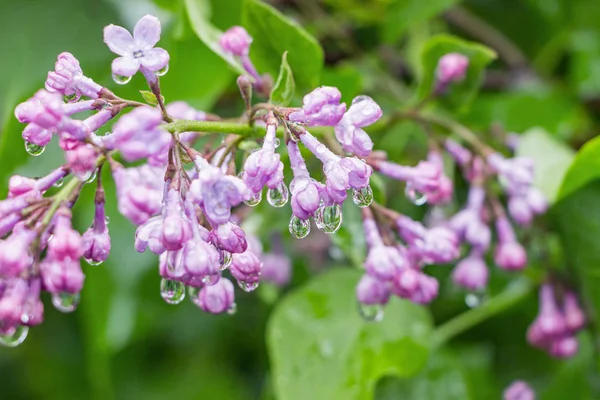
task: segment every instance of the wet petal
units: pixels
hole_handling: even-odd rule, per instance
[[[161,48],[155,48],[145,51],[145,55],[141,60],[142,65],[149,70],[154,72],[163,69],[169,63],[170,57],[167,51]]]
[[[152,48],[160,39],[161,27],[159,19],[154,16],[150,15],[146,15],[138,21],[134,29],[134,36],[135,42],[137,46],[144,50],[148,50]]]
[[[104,41],[112,52],[122,56],[132,53],[134,49],[135,45],[134,41],[130,33],[125,28],[111,24],[104,28]]]
[[[117,75],[126,76],[128,77],[133,75],[139,70],[140,66],[140,60],[130,57],[120,57],[113,60],[112,65],[112,72]]]

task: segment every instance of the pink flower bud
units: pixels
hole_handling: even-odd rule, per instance
[[[230,310],[234,305],[234,287],[229,279],[221,277],[216,284],[209,286],[205,286],[201,289],[195,302],[203,311],[215,314],[219,314]]]
[[[445,87],[450,83],[463,81],[465,77],[469,63],[469,59],[464,55],[457,53],[447,53],[439,59],[436,71],[436,77],[440,86]]]
[[[359,302],[363,304],[370,305],[378,304],[383,305],[388,302],[390,294],[387,284],[365,273],[360,280],[356,288],[356,295]]]
[[[228,30],[220,37],[219,42],[223,50],[236,56],[248,56],[250,46],[252,42],[252,38],[243,27],[239,26],[234,26]]]

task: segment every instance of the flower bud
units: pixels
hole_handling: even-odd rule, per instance
[[[65,292],[73,294],[78,293],[83,289],[83,283],[85,278],[80,266],[79,260],[67,258],[61,261],[48,257],[40,263],[40,270],[45,290],[54,294]]]
[[[535,400],[535,394],[533,390],[526,382],[522,381],[515,381],[509,386],[504,390],[503,396],[503,400]]]
[[[365,273],[361,278],[356,288],[356,295],[359,302],[368,305],[382,305],[387,304],[390,294],[387,284]]]
[[[439,86],[444,87],[450,83],[463,81],[465,77],[469,63],[469,59],[464,55],[457,53],[448,53],[440,58],[436,70],[436,76]]]
[[[289,121],[305,124],[309,126],[334,126],[339,123],[343,116],[346,109],[345,103],[340,104],[341,94],[337,88],[328,86],[322,86],[314,90],[310,93],[304,96],[303,101],[303,108],[299,111],[289,114]]]
[[[263,280],[271,282],[278,286],[286,286],[290,281],[292,273],[292,266],[290,258],[285,254],[281,252],[266,253],[261,257],[263,263],[261,276]]]
[[[94,223],[92,225],[82,236],[83,256],[87,261],[96,264],[103,262],[107,259],[111,248],[111,241],[106,221],[104,202],[96,202]]]
[[[231,281],[226,278],[221,277],[216,284],[202,287],[195,302],[203,311],[215,314],[223,313],[231,309],[234,304],[234,287]]]
[[[470,290],[479,290],[485,288],[488,282],[489,272],[481,253],[481,251],[474,249],[469,256],[460,261],[453,270],[452,277],[455,284]]]
[[[223,33],[219,40],[219,43],[222,49],[226,52],[234,55],[235,56],[247,56],[249,53],[249,49],[253,39],[243,27],[239,26],[235,26]]]
[[[96,160],[99,154],[96,148],[89,144],[85,144],[81,143],[73,149],[65,152],[65,157],[71,171],[78,177],[83,180],[87,180],[94,172],[96,168]]]
[[[563,309],[562,309],[567,329],[571,332],[576,332],[582,329],[585,325],[585,315],[578,302],[576,296],[573,292],[567,292],[564,298]]]
[[[569,358],[573,356],[577,353],[578,349],[578,343],[577,339],[573,336],[566,336],[557,339],[553,341],[550,347],[550,354],[557,358]]]
[[[210,233],[210,239],[215,246],[231,253],[244,253],[248,246],[244,232],[238,225],[228,222],[227,223],[220,225]]]
[[[250,251],[246,251],[243,253],[239,253],[233,254],[230,269],[232,275],[239,283],[248,284],[253,284],[258,282],[261,275],[262,263],[255,254]]]
[[[53,237],[48,246],[48,255],[47,257],[57,261],[61,261],[69,259],[78,261],[83,254],[83,245],[81,235],[71,227],[71,214],[70,210],[66,208],[62,208],[57,214],[56,221],[53,232]]]
[[[174,250],[180,250],[184,245],[192,236],[192,231],[189,219],[187,217],[184,213],[181,195],[176,189],[169,189],[165,205],[165,216],[162,223],[162,228],[160,237],[165,249],[173,251]]]

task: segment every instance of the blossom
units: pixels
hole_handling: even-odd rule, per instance
[[[234,287],[229,279],[221,277],[216,284],[202,287],[195,302],[203,311],[215,314],[223,313],[231,309],[234,305]]]
[[[368,134],[362,128],[372,124],[379,120],[383,114],[381,108],[373,99],[368,96],[359,96],[354,98],[350,107],[335,127],[335,134],[344,151],[364,157],[368,156],[371,152],[373,147],[373,143]]]
[[[105,209],[105,205],[102,194],[101,198],[96,201],[95,208],[95,217],[92,225],[82,236],[83,257],[90,262],[96,264],[103,262],[107,259],[111,248],[111,241],[106,220]]]
[[[464,80],[466,75],[467,70],[469,63],[469,59],[464,55],[457,53],[448,53],[440,58],[436,70],[436,79],[437,77],[439,87],[444,87],[450,83]]]
[[[244,170],[242,178],[245,183],[254,193],[258,193],[266,186],[271,189],[276,188],[283,180],[283,164],[280,160],[280,155],[275,152],[276,125],[267,125],[267,132],[264,140],[263,147],[259,150],[254,152],[249,156],[244,165]]]
[[[454,269],[452,275],[453,281],[458,285],[470,290],[479,290],[485,288],[488,282],[489,272],[487,267],[483,258],[483,250],[474,247],[469,255],[458,263]]]
[[[304,96],[303,101],[303,107],[298,111],[294,112],[289,115],[289,121],[306,124],[308,126],[334,126],[338,124],[344,115],[346,108],[345,103],[340,103],[341,97],[341,93],[337,88],[328,86],[323,86],[314,90],[310,93]]]
[[[104,41],[112,52],[121,56],[112,61],[112,71],[114,75],[129,77],[134,75],[138,70],[156,72],[166,67],[169,61],[169,55],[167,51],[161,48],[154,47],[159,40],[161,31],[160,21],[155,17],[150,15],[146,15],[137,22],[134,28],[133,36],[127,30],[122,27],[111,24],[104,28]]]
[[[46,90],[50,92],[57,92],[65,96],[73,96],[77,99],[82,96],[86,96],[95,99],[99,97],[100,93],[103,88],[88,77],[84,76],[78,60],[72,54],[67,52],[62,52],[58,57],[54,71],[48,72],[48,76],[45,85]]]
[[[219,43],[223,50],[236,56],[247,56],[249,52],[249,49],[253,39],[243,27],[239,26],[234,26],[222,34],[219,40]]]

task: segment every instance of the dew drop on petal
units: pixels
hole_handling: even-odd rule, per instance
[[[91,259],[85,258],[85,260],[89,265],[93,266],[97,266],[101,265],[103,261],[95,261]]]
[[[64,95],[64,99],[65,101],[70,103],[77,102],[81,97],[78,93],[74,93],[70,95]]]
[[[269,189],[267,193],[267,200],[270,205],[277,208],[283,207],[288,201],[289,196],[289,192],[287,187],[283,181],[275,188]]]
[[[371,97],[365,95],[361,95],[356,97],[352,100],[352,104],[356,104],[361,102],[366,101],[372,100]]]
[[[226,270],[231,264],[232,260],[232,254],[229,252],[224,250],[220,250],[219,252],[220,258],[220,263],[219,270],[222,271]]]
[[[372,190],[370,186],[366,186],[366,187],[358,189],[353,189],[353,201],[358,207],[363,208],[370,206],[373,200],[373,194]]]
[[[80,293],[75,293],[62,292],[58,293],[52,293],[52,303],[55,308],[60,311],[64,313],[69,313],[74,311],[77,307],[79,303],[80,299]]]
[[[129,77],[116,74],[113,73],[112,76],[114,82],[120,85],[124,85],[130,82],[132,78],[130,75]]]
[[[181,282],[162,278],[160,284],[160,290],[161,296],[166,303],[175,305],[180,303],[184,300],[185,296],[185,285]]]
[[[59,178],[53,185],[54,187],[59,188],[63,186],[64,182],[64,178]]]
[[[32,156],[38,156],[42,154],[45,150],[45,146],[40,146],[30,142],[25,142],[25,148],[27,153]]]
[[[292,236],[297,239],[302,239],[308,236],[310,232],[310,220],[302,220],[296,216],[292,215],[289,225],[289,231]]]
[[[190,300],[193,303],[197,305],[198,301],[199,291],[200,293],[200,288],[192,286],[188,286],[187,289],[187,295]]]
[[[253,195],[249,200],[243,202],[247,205],[251,207],[255,207],[256,206],[261,202],[262,198],[262,191],[259,192]]]
[[[365,321],[370,322],[382,322],[384,315],[384,311],[383,306],[378,304],[370,305],[364,304],[359,302],[358,305],[359,314]]]
[[[211,286],[215,285],[219,280],[220,279],[220,275],[218,274],[214,274],[210,275],[207,275],[202,278],[202,280],[201,280],[204,285]]]
[[[159,77],[162,76],[164,76],[169,70],[169,64],[166,65],[166,66],[159,70],[155,72],[155,75]]]
[[[408,199],[414,204],[418,206],[420,206],[426,204],[428,199],[427,200],[427,195],[416,190],[408,183],[407,182],[405,189],[405,194]]]
[[[12,327],[6,330],[0,334],[0,344],[6,347],[12,348],[16,347],[25,341],[27,337],[29,330],[29,326],[19,325],[18,326]]]
[[[84,183],[91,183],[96,179],[97,175],[97,171],[95,168],[94,170],[90,172],[85,176],[82,179]]]
[[[280,142],[281,143],[279,138],[275,138],[274,143],[274,147],[277,148],[280,146]]]
[[[258,281],[254,282],[238,281],[238,286],[243,290],[246,292],[251,292],[257,289],[259,285],[259,283]]]
[[[234,301],[234,304],[233,302],[227,310],[226,309],[227,314],[232,315],[236,314],[237,312],[237,305]]]
[[[109,216],[105,216],[105,224],[107,225],[109,224],[111,220]]]

